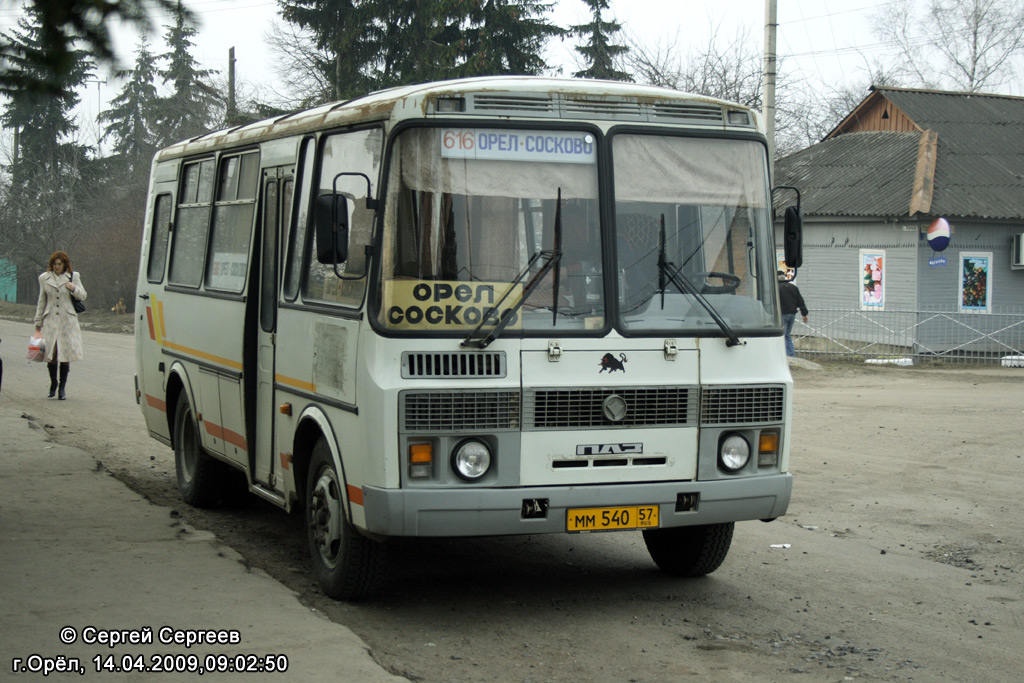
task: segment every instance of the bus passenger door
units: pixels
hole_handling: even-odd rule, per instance
[[[277,460],[275,437],[275,427],[277,416],[274,387],[280,252],[281,236],[287,234],[293,186],[291,166],[265,170],[263,177],[263,205],[260,247],[261,251],[258,299],[258,313],[255,426],[256,444],[250,455],[254,459],[253,480],[279,492],[282,488],[282,481],[276,474],[280,466]]]

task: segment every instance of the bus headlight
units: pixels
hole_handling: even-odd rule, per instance
[[[736,472],[745,467],[749,460],[751,451],[750,446],[746,439],[740,435],[734,434],[722,440],[719,453],[719,463],[725,469],[731,472]]]
[[[482,442],[470,439],[462,442],[454,449],[452,456],[452,466],[455,472],[462,478],[469,481],[476,481],[483,477],[489,470],[492,459],[490,449]]]

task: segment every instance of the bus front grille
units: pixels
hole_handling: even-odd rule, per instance
[[[404,431],[454,432],[487,430],[494,431],[519,429],[520,423],[520,395],[519,391],[496,390],[492,391],[456,391],[434,392],[407,391],[401,394],[399,419]]]
[[[506,376],[507,368],[504,351],[492,352],[407,352],[401,353],[402,378],[411,379],[488,378],[502,378]]]
[[[680,426],[695,425],[697,416],[697,389],[686,387],[617,387],[590,389],[539,389],[527,392],[524,407],[527,425],[535,430],[658,426]],[[626,407],[625,415],[616,421],[605,416],[604,402],[613,395],[617,395],[625,401]]]
[[[782,386],[741,386],[737,387],[706,387],[702,389],[700,420],[701,425],[727,425],[773,423],[781,422],[783,418],[784,404],[784,391]]]

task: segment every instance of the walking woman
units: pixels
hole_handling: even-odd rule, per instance
[[[52,398],[57,392],[59,400],[64,400],[70,362],[83,359],[83,347],[77,312],[72,302],[72,297],[83,302],[88,295],[81,283],[79,274],[74,272],[68,255],[62,251],[56,251],[50,256],[48,269],[39,276],[40,291],[34,320],[36,332],[40,332],[46,343],[46,360],[51,382],[48,396]]]

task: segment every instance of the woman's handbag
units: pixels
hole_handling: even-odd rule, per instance
[[[42,362],[45,358],[45,342],[39,333],[35,331],[29,342],[27,355],[27,359],[31,361]]]
[[[71,294],[71,299],[73,307],[77,314],[85,313],[86,309],[86,305],[81,301],[72,295]],[[73,281],[72,277],[69,274],[69,281]]]

